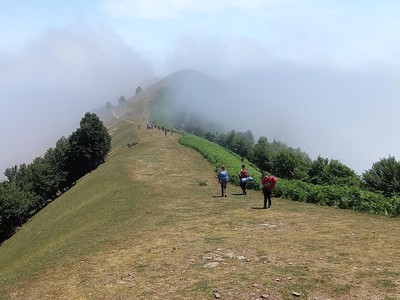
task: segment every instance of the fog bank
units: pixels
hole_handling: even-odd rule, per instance
[[[360,174],[371,167],[373,163],[385,157],[398,155],[400,143],[395,134],[395,130],[400,124],[397,114],[400,108],[398,97],[400,93],[400,70],[394,68],[371,67],[367,70],[348,70],[323,67],[302,66],[286,63],[279,63],[259,68],[249,69],[212,79],[199,76],[180,82],[186,86],[173,96],[178,102],[196,115],[200,115],[205,123],[212,121],[223,125],[225,130],[252,131],[256,137],[265,136],[271,141],[275,138],[294,148],[300,148],[314,159],[319,155],[332,159],[337,159]]]
[[[43,155],[45,150],[53,146],[61,136],[68,136],[79,126],[79,122],[85,112],[94,110],[103,106],[109,101],[115,104],[121,95],[127,98],[132,96],[136,87],[145,84],[146,80],[154,76],[152,64],[138,52],[124,44],[114,33],[102,28],[96,29],[81,25],[67,29],[55,29],[49,30],[27,44],[16,53],[2,53],[0,61],[0,126],[5,134],[0,143],[0,163],[1,177],[4,169],[17,164],[30,163],[34,157]]]

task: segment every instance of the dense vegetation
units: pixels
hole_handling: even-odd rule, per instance
[[[23,164],[6,169],[4,173],[7,180],[0,182],[0,242],[12,235],[18,226],[22,224],[31,216],[75,184],[78,179],[95,169],[102,163],[111,147],[111,138],[101,120],[94,113],[86,113],[80,123],[80,127],[67,138],[63,137],[58,140],[55,147],[47,150],[43,157],[38,157],[30,164]]]
[[[280,178],[274,192],[275,196],[304,202],[315,203],[321,205],[333,206],[344,209],[349,209],[377,214],[382,214],[394,216],[400,216],[400,197],[395,197],[387,198],[382,195],[364,190],[357,186],[335,185],[318,185],[304,182],[300,180],[289,180]],[[184,134],[180,139],[180,143],[198,151],[215,166],[217,171],[223,163],[230,174],[230,182],[234,184],[239,184],[239,177],[235,175],[239,173],[242,161],[241,157],[234,153],[217,144],[191,134]],[[261,177],[260,169],[248,164],[251,176],[256,179],[248,186],[254,189],[258,189]]]
[[[199,116],[183,107],[176,104],[174,100],[174,94],[166,89],[161,91],[158,95],[150,104],[150,116],[159,124],[171,129],[193,134],[218,144],[240,156],[242,160],[246,159],[262,170],[265,170],[281,178],[301,181],[318,185],[335,185],[353,187],[359,187],[363,190],[377,193],[389,197],[400,195],[400,163],[393,157],[385,158],[373,164],[372,169],[365,171],[360,177],[352,169],[335,159],[330,159],[320,156],[313,160],[301,149],[289,147],[284,143],[275,139],[272,142],[262,135],[256,143],[254,137],[250,130],[243,132],[232,130],[224,134],[217,124],[212,124]]]
[[[180,107],[175,107],[173,96],[168,90],[164,90],[152,101],[150,107],[151,117],[159,124],[177,130],[195,135],[204,139],[196,140],[192,137],[188,140],[187,134],[182,138],[181,143],[196,149],[200,152],[215,165],[226,164],[234,174],[238,173],[242,161],[246,161],[251,168],[266,171],[280,178],[280,183],[276,191],[276,195],[296,200],[364,211],[380,214],[399,215],[400,175],[400,164],[393,156],[373,164],[372,168],[359,176],[352,169],[335,159],[324,158],[320,156],[313,160],[299,148],[293,148],[275,139],[272,142],[262,135],[256,143],[254,137],[250,130],[243,132],[233,130],[223,133],[210,129],[209,124],[205,125],[201,117]],[[227,156],[221,153],[217,145],[229,150],[232,156]],[[238,184],[238,177],[232,176],[232,183]],[[258,184],[254,182],[249,187],[257,188]],[[228,162],[232,158],[236,163]],[[174,109],[169,108],[174,105]],[[218,128],[217,124],[214,128]]]
[[[218,172],[222,164],[226,166],[229,171],[230,177],[230,182],[234,184],[239,185],[239,174],[241,169],[242,159],[236,154],[224,148],[217,144],[191,134],[184,134],[180,137],[179,141],[181,144],[194,149],[201,153],[203,156],[215,166],[215,171]],[[257,189],[259,185],[261,178],[261,174],[257,168],[246,160],[245,159],[246,166],[251,176],[255,178],[255,181],[250,182],[248,186]]]
[[[251,131],[241,132],[236,132],[233,130],[225,134],[205,134],[204,138],[216,143],[247,159],[261,170],[265,170],[281,178],[292,180],[298,180],[308,183],[327,186],[331,185],[347,187],[356,187],[366,191],[377,193],[386,197],[400,196],[400,163],[393,157],[382,159],[378,162],[374,163],[371,169],[359,176],[351,169],[338,160],[324,158],[320,156],[313,160],[305,153],[299,149],[295,149],[287,146],[283,143],[275,140],[270,143],[266,137],[260,137],[256,144]]]
[[[296,180],[280,180],[275,191],[276,196],[294,200],[322,205],[332,206],[344,209],[349,209],[383,215],[388,215],[396,217],[400,216],[400,197],[395,197],[387,198],[380,194],[364,190],[358,187],[353,186],[323,185],[315,185]]]
[[[260,137],[256,143],[252,131],[239,132],[232,130],[226,133],[217,133],[215,124],[204,124],[200,117],[183,109],[168,109],[172,100],[168,90],[161,90],[150,105],[151,118],[156,123],[170,129],[191,133],[195,135],[184,135],[181,139],[181,143],[197,150],[218,168],[221,164],[225,164],[231,172],[231,183],[239,184],[238,175],[242,161],[246,163],[255,181],[248,184],[250,188],[257,189],[260,178],[260,170],[265,170],[280,178],[275,194],[289,199],[369,212],[396,216],[400,216],[400,163],[393,157],[385,158],[373,164],[372,168],[359,176],[351,169],[337,160],[320,157],[313,160],[305,153],[299,149],[292,148],[277,140],[270,141],[265,137]],[[111,147],[111,138],[103,124],[95,114],[87,113],[80,122],[80,127],[67,138],[63,137],[58,140],[55,147],[47,150],[43,157],[38,157],[30,164],[23,164],[6,169],[4,173],[7,180],[0,182],[0,242],[9,237],[26,220],[76,183],[78,179],[95,169],[102,163]],[[120,102],[125,102],[121,97]]]

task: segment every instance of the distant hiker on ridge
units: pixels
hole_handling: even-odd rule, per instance
[[[226,170],[224,165],[221,166],[221,171],[219,172],[217,178],[218,176],[218,182],[221,186],[221,197],[227,197],[226,188],[229,181],[229,176],[227,171]]]
[[[277,180],[278,179],[274,176],[267,176],[266,172],[264,171],[263,170],[262,177],[262,182],[261,180],[263,194],[264,196],[264,207],[262,208],[266,209],[271,207],[271,193],[272,191],[275,187]]]

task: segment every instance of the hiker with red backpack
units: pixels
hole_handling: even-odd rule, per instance
[[[247,178],[251,177],[250,176],[249,172],[246,167],[245,164],[242,164],[242,166],[241,170],[239,174],[240,180],[240,186],[242,190],[242,194],[245,195],[247,195],[246,184],[247,186]]]
[[[262,175],[262,182],[261,180],[262,189],[264,197],[264,207],[262,208],[266,209],[271,207],[271,194],[273,189],[275,189],[275,186],[277,182],[277,178],[274,176],[267,176],[266,172],[263,172]]]

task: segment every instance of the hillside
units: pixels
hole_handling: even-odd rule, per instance
[[[0,247],[0,299],[216,299],[293,299],[293,292],[301,294],[300,299],[400,299],[400,293],[400,223],[397,219],[295,202],[284,199],[273,199],[272,210],[262,210],[262,194],[250,190],[247,196],[238,195],[241,188],[229,185],[227,198],[218,197],[220,191],[215,179],[214,168],[197,151],[179,145],[177,134],[164,136],[161,131],[145,129],[148,118],[148,104],[162,88],[175,80],[172,76],[145,90],[114,110],[115,117],[107,124],[113,139],[110,155],[106,163],[80,180],[72,189],[50,204]]]

